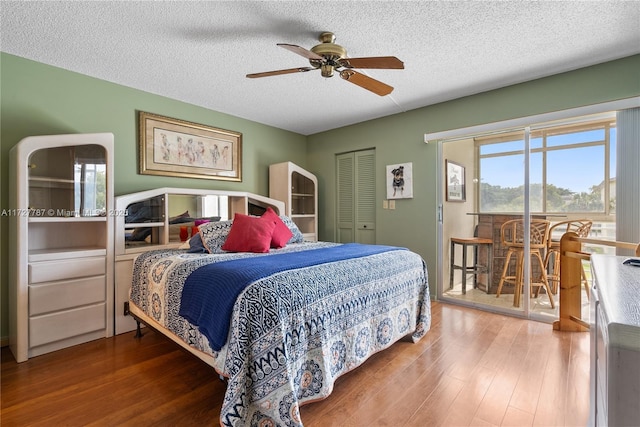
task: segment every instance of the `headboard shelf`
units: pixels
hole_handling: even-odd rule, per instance
[[[199,189],[164,187],[119,196],[115,198],[115,210],[109,213],[114,222],[116,308],[115,313],[115,328],[117,334],[135,329],[135,323],[132,318],[123,314],[122,306],[128,299],[134,260],[139,254],[147,251],[161,249],[176,249],[196,231],[196,220],[207,220],[214,221],[232,219],[235,213],[254,215],[261,215],[269,206],[280,215],[285,215],[285,206],[284,202],[264,196],[242,191],[207,190]]]
[[[113,215],[115,222],[115,256],[141,252],[141,248],[154,249],[162,249],[175,246],[186,238],[180,236],[180,227],[187,227],[187,238],[194,232],[194,220],[223,220],[232,219],[235,213],[259,215],[269,206],[279,214],[284,214],[284,202],[247,192],[166,187],[118,196],[115,200],[115,209]]]

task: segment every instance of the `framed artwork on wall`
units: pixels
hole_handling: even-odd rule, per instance
[[[465,167],[452,161],[445,160],[446,170],[446,201],[455,202],[464,202],[466,199],[465,169]]]
[[[387,199],[392,199],[413,198],[413,188],[412,167],[412,163],[403,163],[401,164],[387,165],[386,168],[387,183],[386,187]]]
[[[143,174],[236,181],[242,181],[242,137],[241,133],[157,115],[145,112],[139,112],[139,148],[140,152],[139,173]]]

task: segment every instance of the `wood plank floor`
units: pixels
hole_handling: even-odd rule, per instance
[[[585,426],[588,418],[589,354],[589,333],[553,332],[551,325],[434,302],[432,330],[418,344],[402,341],[371,357],[364,365],[338,379],[331,397],[301,408],[301,417],[306,426]],[[4,426],[100,426],[133,425],[180,426],[217,425],[225,387],[211,368],[159,334],[150,331],[139,341],[130,333],[92,342],[34,358],[21,364],[16,363],[8,348],[2,348],[0,423]]]

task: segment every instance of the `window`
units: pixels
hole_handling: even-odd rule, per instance
[[[615,171],[615,118],[576,124],[532,129],[530,134],[529,187],[530,212],[553,213],[584,213],[609,215],[615,211],[615,178],[611,176]],[[478,153],[479,212],[519,212],[524,210],[524,132],[513,132],[497,135],[475,138],[476,149]]]

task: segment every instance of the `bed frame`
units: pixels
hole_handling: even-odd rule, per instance
[[[213,358],[211,355],[190,346],[181,339],[162,326],[155,320],[144,313],[136,306],[127,304],[128,310],[128,314],[136,321],[136,331],[135,338],[142,338],[143,334],[142,331],[143,325],[151,329],[164,335],[210,366],[214,368],[221,379],[225,379],[224,375],[216,369]]]
[[[247,193],[175,189],[159,189],[116,198],[116,207],[124,213],[134,203],[145,202],[143,212],[153,211],[144,222],[126,222],[124,215],[116,221],[116,297],[123,305],[122,320],[116,319],[118,333],[136,330],[136,337],[142,337],[142,324],[159,332],[213,368],[226,383],[225,397],[220,416],[221,425],[243,425],[249,422],[299,423],[299,406],[331,395],[335,379],[365,362],[371,356],[409,335],[416,342],[429,330],[431,321],[428,290],[428,280],[424,260],[418,255],[403,248],[366,245],[342,245],[324,242],[291,243],[271,260],[259,256],[261,263],[246,254],[223,255],[235,267],[258,264],[267,269],[243,278],[253,282],[248,287],[223,272],[230,264],[211,269],[220,259],[216,255],[186,256],[180,251],[170,251],[184,245],[179,236],[171,232],[171,218],[218,216],[231,219],[235,213],[261,215],[269,206],[278,214],[284,213],[284,202]],[[231,325],[233,333],[220,329],[219,334],[230,338],[221,346],[218,337],[207,335],[211,321],[222,322],[209,312],[201,324],[199,315],[213,307],[216,313],[226,313],[230,300],[225,298],[228,290],[212,280],[218,273],[230,289],[241,291],[242,302],[234,304]],[[206,196],[224,199],[224,212],[206,212],[198,207]],[[126,234],[137,228],[151,229],[145,241],[127,245]],[[142,285],[131,290],[134,264]],[[307,249],[316,249],[314,263],[307,263]],[[291,307],[291,314],[282,316],[279,307]],[[341,270],[337,281],[327,279]],[[280,277],[280,273],[289,274],[288,267],[292,268],[292,276]],[[180,302],[180,313],[170,310]],[[265,318],[266,322],[254,322],[255,318]],[[372,257],[362,263],[360,256]],[[286,253],[301,255],[280,257]],[[263,277],[264,272],[278,272]],[[151,253],[160,249],[167,253]],[[195,294],[192,285],[197,282]]]

